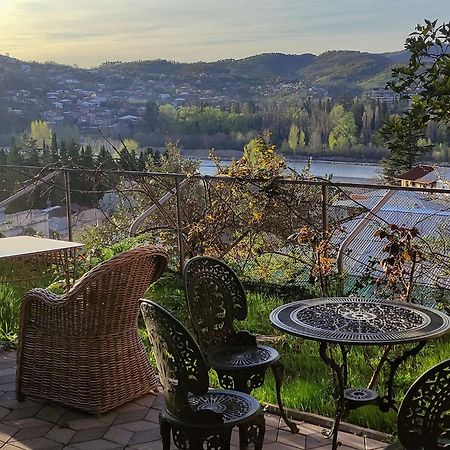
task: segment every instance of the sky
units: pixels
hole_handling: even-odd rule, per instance
[[[280,52],[294,54],[310,53],[319,54],[328,50],[357,50],[377,53],[402,50],[407,35],[425,18],[448,22],[450,10],[449,0],[201,0],[0,0],[0,52],[22,60],[49,61],[86,67],[94,67],[106,61],[127,61],[153,59],[164,59],[187,62],[239,58],[267,52]]]

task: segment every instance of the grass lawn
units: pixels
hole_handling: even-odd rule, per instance
[[[319,343],[305,340],[282,334],[273,328],[269,320],[269,313],[284,302],[280,299],[272,296],[249,292],[248,297],[249,314],[247,320],[237,324],[242,329],[246,329],[257,335],[280,352],[286,371],[282,395],[285,406],[330,417],[334,417],[334,402],[332,396],[332,378],[329,368],[324,364],[319,355]],[[442,360],[447,359],[450,352],[450,341],[448,336],[428,343],[416,358],[411,358],[399,368],[396,379],[397,399],[401,399],[408,388],[419,375]],[[148,296],[174,313],[183,323],[187,324],[187,315],[185,301],[181,283],[177,276],[168,274],[152,287]],[[353,347],[349,355],[349,383],[357,388],[366,386],[370,378],[373,367],[379,359],[381,352],[380,347]],[[381,413],[375,406],[368,406],[352,412],[346,420],[356,424],[386,432],[394,432],[396,414],[392,411],[388,413]],[[275,382],[269,370],[265,384],[252,393],[262,402],[276,403]],[[387,375],[382,373],[377,391],[383,392],[383,383]]]

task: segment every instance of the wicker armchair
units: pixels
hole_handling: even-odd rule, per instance
[[[159,278],[167,267],[167,255],[162,248],[154,246],[143,246],[122,253],[99,265],[87,273],[65,295],[55,295],[43,289],[33,289],[25,295],[22,305],[20,322],[16,393],[19,401],[28,396],[43,398],[90,413],[101,414],[137,397],[157,389],[158,380],[147,356],[137,328],[139,309],[139,298],[143,296],[148,286]]]

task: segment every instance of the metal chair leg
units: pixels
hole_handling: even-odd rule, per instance
[[[246,450],[249,444],[253,442],[255,450],[260,450],[263,448],[263,444],[265,432],[265,422],[264,413],[262,413],[251,421],[239,426],[239,430],[240,450]]]
[[[171,427],[169,421],[167,420],[160,413],[159,418],[160,428],[160,432],[163,450],[170,450],[170,443],[171,439],[170,435],[171,431]]]
[[[253,442],[254,440],[254,444],[255,450],[262,450],[264,441],[265,431],[265,420],[263,412],[262,414],[258,416],[255,420],[257,428],[257,433],[254,437]]]
[[[282,383],[284,376],[284,365],[280,362],[282,361],[278,361],[271,366],[275,378],[276,386],[276,392],[277,400],[281,416],[290,430],[293,434],[299,433],[299,429],[297,425],[289,419],[288,419],[282,404],[281,395],[281,389]]]

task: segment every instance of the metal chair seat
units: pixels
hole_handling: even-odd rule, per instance
[[[261,406],[254,398],[244,393],[228,390],[214,390],[210,389],[207,393],[200,395],[192,395],[188,397],[188,402],[194,413],[191,419],[187,419],[179,422],[186,426],[190,425],[194,428],[203,428],[207,429],[212,426],[220,428],[221,424],[225,428],[242,424],[261,414]],[[168,411],[164,409],[162,414],[176,422],[178,418],[174,416]],[[207,416],[201,414],[206,411],[213,413]],[[195,416],[196,411],[199,415]],[[216,417],[213,416],[216,412]]]
[[[271,347],[257,344],[256,346],[230,346],[222,347],[212,352],[206,354],[207,359],[214,370],[249,370],[257,368],[261,369],[270,366],[279,360],[280,356],[277,350]]]

